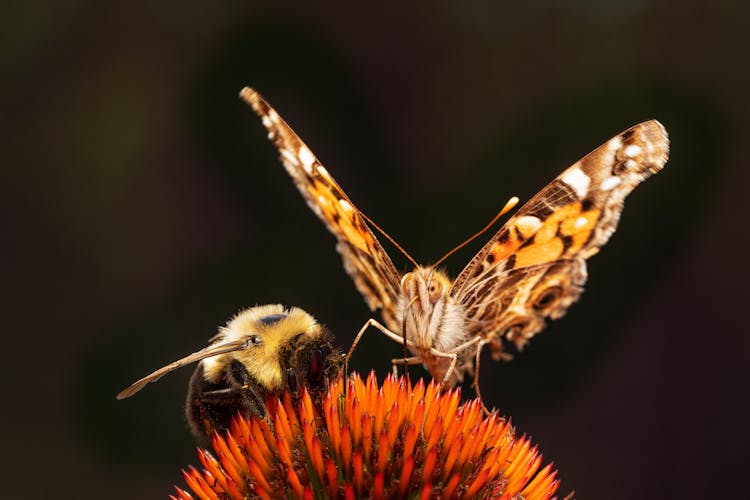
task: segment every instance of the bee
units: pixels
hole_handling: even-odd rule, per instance
[[[333,335],[312,316],[300,308],[277,305],[253,306],[240,312],[223,327],[207,347],[159,369],[137,381],[117,395],[117,399],[127,398],[141,390],[144,386],[181,367],[196,362],[197,366],[190,380],[186,404],[186,417],[194,436],[202,443],[209,443],[212,433],[227,430],[238,412],[247,417],[267,415],[266,398],[288,391],[296,398],[306,386],[314,398],[322,395],[330,382],[342,373],[344,355],[332,345]]]

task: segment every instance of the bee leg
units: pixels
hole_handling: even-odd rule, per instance
[[[267,415],[267,409],[263,401],[254,389],[248,385],[235,388],[227,388],[204,392],[201,397],[202,401],[205,405],[223,406],[230,407],[242,404],[246,410],[253,415],[264,417]]]
[[[245,405],[249,409],[258,416],[266,417],[268,413],[264,400],[253,387],[258,384],[250,375],[244,365],[239,360],[232,360],[230,371],[232,377],[237,385]]]
[[[264,401],[263,400],[251,385],[243,385],[240,390],[246,405],[248,405],[257,416],[268,417],[268,411]]]

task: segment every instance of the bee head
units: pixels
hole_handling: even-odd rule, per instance
[[[321,327],[313,317],[300,308],[286,308],[281,305],[268,305],[250,308],[240,312],[221,329],[219,335],[214,339],[215,343],[242,341],[246,342],[246,348],[203,360],[204,373],[207,380],[213,382],[220,378],[223,370],[233,359],[242,363],[250,375],[269,391],[277,390],[283,383],[282,359],[294,339],[298,337],[318,338],[321,333]]]

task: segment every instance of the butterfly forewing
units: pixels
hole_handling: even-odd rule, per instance
[[[393,329],[397,328],[395,317],[398,301],[400,276],[391,260],[352,202],[300,138],[267,102],[254,90],[246,87],[239,93],[260,117],[280,155],[283,164],[309,206],[318,216],[337,240],[337,249],[341,256],[346,270],[372,310],[380,308],[385,321]]]
[[[669,142],[665,131],[659,122],[652,120],[634,126],[611,139],[567,169],[525,204],[490,240],[470,262],[454,282],[451,293],[466,308],[468,324],[474,335],[479,330],[484,338],[490,339],[507,332],[519,348],[529,338],[544,327],[545,317],[558,318],[579,297],[586,279],[585,259],[598,252],[616,228],[625,198],[635,186],[663,167],[667,159]]]

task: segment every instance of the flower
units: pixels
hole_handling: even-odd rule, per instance
[[[350,376],[346,392],[343,379],[336,381],[318,404],[304,390],[296,408],[288,391],[279,399],[269,401],[267,418],[235,418],[227,435],[214,434],[212,444],[215,455],[205,450],[197,450],[204,470],[193,467],[182,473],[189,487],[200,499],[289,498],[490,498],[536,500],[550,498],[557,490],[559,481],[551,463],[540,469],[543,457],[525,436],[517,437],[511,422],[493,412],[486,416],[478,399],[460,405],[460,389],[441,392],[439,384],[433,381],[426,385],[421,379],[414,385],[405,377],[388,376],[380,388],[372,372],[365,382],[356,374]],[[177,494],[173,499],[193,499],[187,491],[176,487]]]

